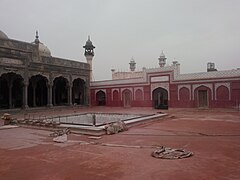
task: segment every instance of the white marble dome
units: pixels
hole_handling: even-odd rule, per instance
[[[0,39],[8,39],[8,37],[5,33],[0,30]]]
[[[39,43],[38,45],[39,55],[41,56],[45,56],[50,57],[51,56],[51,52],[50,52],[49,48],[42,43]]]
[[[51,55],[51,53],[47,46],[46,46],[42,43],[40,42],[38,34],[38,31],[36,31],[36,37],[35,35],[36,38],[33,43],[37,45],[38,45],[38,47],[39,55],[42,56],[50,57]]]

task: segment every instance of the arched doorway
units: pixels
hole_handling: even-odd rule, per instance
[[[167,90],[160,87],[156,89],[152,92],[153,106],[156,109],[168,109],[168,92]]]
[[[29,81],[28,92],[28,105],[31,107],[42,106],[46,106],[48,101],[48,90],[47,85],[48,81],[47,78],[41,75],[35,75],[37,76],[32,76]]]
[[[73,104],[82,105],[84,105],[86,103],[85,96],[86,96],[85,93],[85,87],[86,89],[85,81],[79,78],[77,80],[76,78],[73,82],[72,93],[72,100]]]
[[[195,100],[196,98],[197,102],[196,101],[194,102],[198,104],[196,106],[199,108],[209,108],[210,104],[211,93],[211,89],[209,87],[203,86],[199,86],[201,87],[196,88],[194,92]]]
[[[105,106],[106,104],[106,96],[105,92],[104,92],[101,90],[96,93],[96,97],[97,105],[100,106]]]
[[[58,77],[54,79],[53,92],[53,104],[56,105],[60,106],[61,105],[67,105],[68,101],[68,83],[67,79],[61,76],[62,77]]]
[[[132,98],[132,94],[130,90],[124,90],[123,93],[123,106],[126,107],[131,107]]]
[[[0,80],[0,108],[5,108],[3,109],[10,108],[17,108],[22,107],[23,103],[23,79],[21,75],[11,72],[10,73],[6,73],[1,75]]]

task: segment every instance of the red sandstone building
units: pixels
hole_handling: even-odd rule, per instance
[[[129,62],[131,71],[127,72],[116,72],[112,69],[112,80],[100,81],[91,82],[90,89],[91,93],[91,106],[98,106],[102,105],[109,106],[134,107],[152,107],[161,109],[174,108],[234,108],[239,107],[240,101],[240,69],[221,71],[216,70],[213,63],[208,63],[207,72],[183,74],[180,73],[180,65],[176,60],[171,66],[165,66],[166,62],[165,55],[162,53],[159,58],[159,68],[145,69],[144,67],[142,71],[135,71],[135,63],[133,59]]]

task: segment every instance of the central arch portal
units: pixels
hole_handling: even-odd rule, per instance
[[[168,91],[165,89],[158,87],[160,88],[155,89],[152,93],[153,101],[153,107],[156,109],[168,109]]]

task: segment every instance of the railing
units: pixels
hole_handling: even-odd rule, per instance
[[[99,113],[87,113],[83,114],[73,114],[61,116],[50,116],[48,117],[44,115],[34,116],[36,115],[24,115],[24,119],[22,122],[27,124],[38,125],[47,125],[51,126],[62,124],[84,125],[87,126],[98,126],[122,120],[127,120],[134,119],[134,118],[142,116],[143,115],[131,115],[127,114]]]

